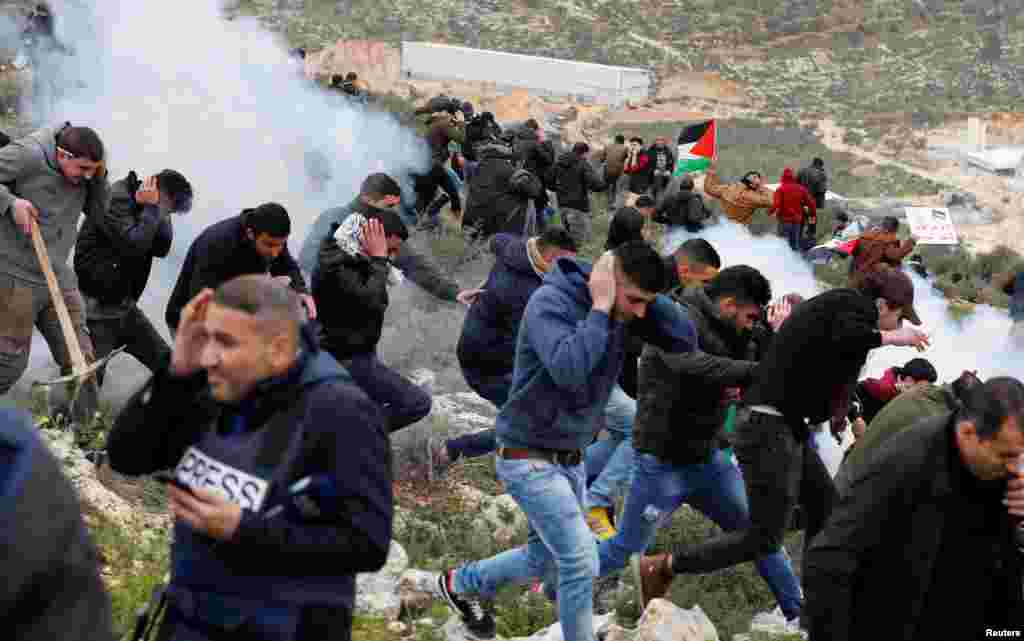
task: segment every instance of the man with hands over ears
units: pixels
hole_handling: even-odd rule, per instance
[[[437,592],[461,617],[469,630],[482,639],[495,636],[495,619],[481,601],[493,597],[500,585],[541,580],[556,591],[561,628],[566,641],[593,641],[593,581],[600,571],[595,539],[585,521],[582,504],[585,484],[583,450],[593,439],[624,362],[627,333],[632,331],[669,352],[687,352],[696,348],[695,330],[682,308],[659,294],[667,280],[662,258],[645,242],[628,242],[605,253],[595,264],[560,257],[530,299],[518,331],[512,389],[496,420],[498,447],[496,473],[528,518],[530,532],[525,546],[438,575]]]

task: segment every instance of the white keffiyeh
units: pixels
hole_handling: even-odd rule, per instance
[[[340,249],[351,255],[365,255],[363,244],[363,235],[365,226],[368,221],[366,217],[361,214],[353,212],[344,220],[335,233],[334,237]],[[390,271],[387,283],[389,287],[402,283],[404,279],[402,272],[389,263]]]

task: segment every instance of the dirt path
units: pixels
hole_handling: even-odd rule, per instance
[[[842,142],[847,129],[837,125],[831,118],[814,122],[822,136],[822,143],[833,151],[847,153],[871,163],[893,165],[909,173],[945,185],[950,191],[961,190],[975,194],[979,206],[991,208],[995,215],[995,223],[980,225],[959,225],[958,230],[962,239],[976,252],[989,252],[1001,244],[1024,254],[1024,194],[1009,192],[1005,178],[992,176],[966,176],[961,174],[957,163],[932,163],[934,168],[927,168],[906,160],[896,160],[883,153]],[[675,122],[705,118],[731,118],[754,114],[751,110],[733,105],[698,99],[685,101],[668,101],[657,108],[645,108],[608,114],[597,139],[603,140],[613,129],[624,124]],[[942,206],[939,195],[912,196],[913,203],[922,206]]]
[[[958,230],[962,239],[968,243],[975,251],[988,252],[1000,245],[1005,245],[1024,254],[1024,194],[1010,192],[1007,188],[1005,178],[992,176],[963,176],[955,163],[946,163],[939,169],[931,170],[915,165],[894,160],[882,154],[847,144],[842,141],[845,129],[836,125],[830,118],[817,122],[823,143],[833,151],[844,152],[878,164],[891,164],[915,175],[949,186],[951,190],[971,191],[976,197],[979,206],[991,208],[997,217],[995,223],[982,225],[959,225]],[[924,206],[941,205],[937,196],[921,196],[914,199],[916,204]]]

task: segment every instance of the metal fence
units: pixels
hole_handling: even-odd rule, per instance
[[[654,93],[655,81],[653,72],[645,69],[612,66],[486,50],[419,42],[401,42],[401,73],[403,78],[427,80],[450,80],[494,83],[499,90],[526,89],[538,95],[573,96],[583,102],[594,102],[621,108],[627,100],[646,99]]]

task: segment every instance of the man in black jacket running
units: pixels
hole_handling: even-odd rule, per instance
[[[743,398],[746,406],[738,419],[734,443],[749,498],[751,527],[724,534],[697,545],[680,545],[672,553],[643,558],[639,567],[644,602],[665,594],[675,574],[709,572],[752,560],[777,550],[797,501],[806,507],[808,544],[822,528],[837,497],[834,485],[823,463],[809,444],[809,425],[822,423],[843,411],[870,350],[886,345],[927,348],[928,335],[917,329],[902,326],[904,320],[921,325],[913,304],[913,284],[903,272],[888,271],[871,274],[860,290],[834,289],[801,303],[780,327],[753,376],[753,382]]]
[[[153,372],[170,356],[170,348],[137,304],[147,284],[154,258],[165,258],[169,253],[173,238],[171,212],[184,213],[190,211],[193,195],[191,185],[179,172],[168,169],[141,181],[134,171],[111,186],[111,200],[106,215],[98,219],[87,218],[83,224],[76,245],[74,265],[87,310],[87,322],[98,360],[103,358],[120,345],[126,345],[126,351]],[[97,374],[98,383],[102,384],[105,368]]]

